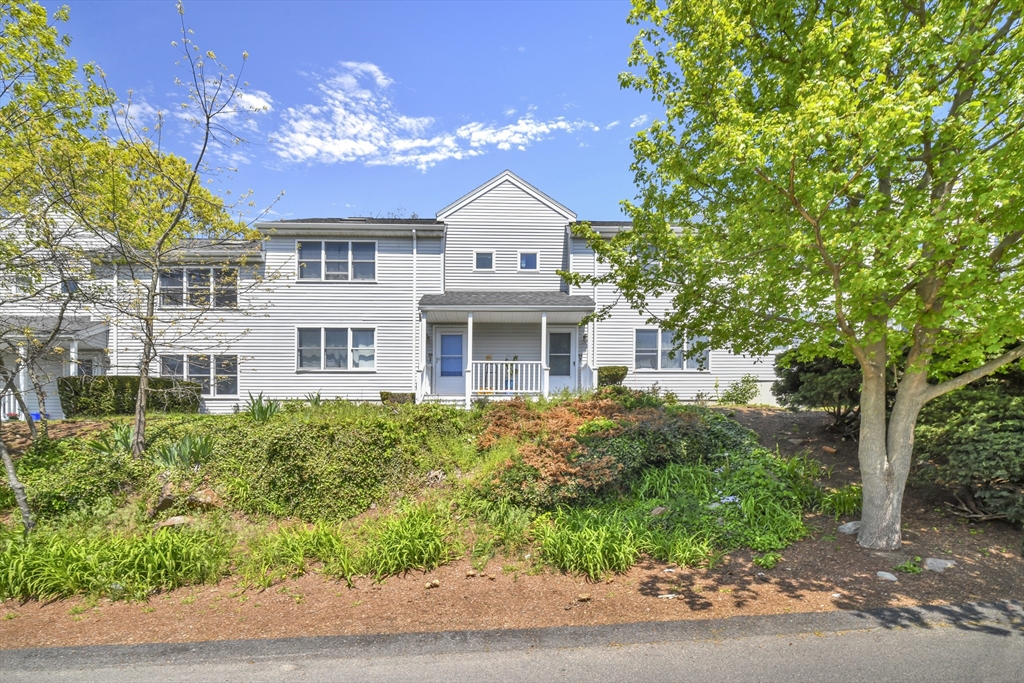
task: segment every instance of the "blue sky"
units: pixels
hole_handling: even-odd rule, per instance
[[[427,217],[507,167],[586,219],[605,220],[621,218],[620,200],[634,197],[629,140],[659,109],[647,96],[618,88],[617,74],[624,69],[636,28],[626,24],[629,2],[341,2],[192,0],[184,5],[196,45],[234,66],[247,51],[245,104],[268,107],[234,128],[250,142],[233,156],[238,170],[219,182],[234,193],[251,188],[260,207],[285,191],[270,217],[387,215],[390,211]],[[64,0],[72,14],[64,29],[74,39],[69,52],[80,61],[95,61],[121,97],[131,88],[141,111],[175,109],[187,94],[174,84],[179,53],[170,43],[179,38],[180,24],[173,0],[145,1]],[[167,131],[176,151],[187,154],[192,147],[177,131]]]

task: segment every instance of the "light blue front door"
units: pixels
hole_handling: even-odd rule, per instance
[[[439,337],[437,372],[437,394],[465,394],[465,376],[464,335],[460,333],[441,333]]]

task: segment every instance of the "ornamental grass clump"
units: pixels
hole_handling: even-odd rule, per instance
[[[361,571],[372,576],[378,581],[388,576],[415,570],[429,571],[455,558],[460,549],[455,537],[456,527],[449,511],[446,507],[426,504],[418,504],[400,511],[367,528],[370,537],[360,556],[359,560]]]
[[[251,540],[237,560],[237,570],[241,577],[243,585],[264,589],[281,580],[301,576],[308,571],[312,563],[319,563],[321,573],[332,578],[345,580],[350,586],[353,575],[358,573],[354,554],[350,552],[348,540],[335,528],[319,523],[311,527],[304,526],[284,527]]]
[[[217,581],[225,574],[232,539],[225,532],[202,529],[164,529],[144,534],[107,534],[91,537],[73,535],[69,531],[40,528],[26,539],[22,534],[7,530],[0,531],[0,599],[52,599],[82,594],[120,599],[143,600],[155,592],[170,590],[183,586]]]

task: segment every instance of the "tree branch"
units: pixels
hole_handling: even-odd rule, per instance
[[[956,377],[936,385],[930,385],[923,395],[924,402],[928,401],[962,387],[976,380],[986,376],[998,369],[1024,357],[1024,344],[1021,344],[1002,355],[991,360],[975,369],[964,373]]]

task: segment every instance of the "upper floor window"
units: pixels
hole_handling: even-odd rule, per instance
[[[160,305],[165,308],[186,306],[224,308],[237,306],[237,291],[238,273],[237,268],[195,267],[162,270],[160,274],[159,283]]]
[[[346,281],[355,280],[372,281],[376,279],[376,242],[320,241],[299,241],[297,245],[298,267],[297,279],[310,280],[335,280]]]
[[[160,356],[161,376],[166,378],[182,380],[199,383],[202,396],[234,396],[238,394],[238,355],[215,355],[199,354],[193,355],[171,354]]]
[[[375,370],[375,329],[370,329],[314,327],[316,328],[297,328],[297,368],[301,370]]]
[[[709,349],[705,348],[695,355],[684,359],[685,351],[692,351],[697,344],[707,344],[708,337],[696,337],[687,341],[684,346],[679,346],[674,343],[674,334],[670,331],[651,329],[636,329],[635,334],[635,370],[671,370],[708,371],[710,363]]]
[[[479,251],[474,253],[474,269],[478,271],[494,271],[494,251]]]
[[[539,253],[535,252],[520,252],[519,253],[519,271],[534,271],[538,270]]]

